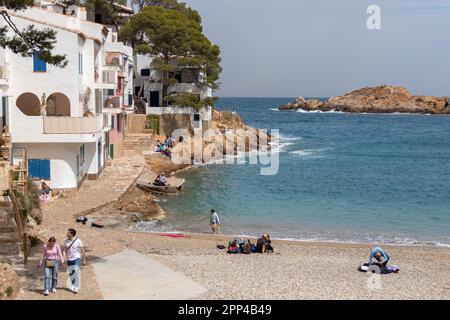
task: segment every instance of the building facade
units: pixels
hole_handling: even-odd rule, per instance
[[[11,156],[13,162],[18,161],[17,156],[23,148],[27,148],[29,176],[35,179],[44,179],[53,189],[74,189],[79,187],[85,178],[97,178],[103,170],[110,153],[110,140],[116,140],[111,121],[111,113],[108,109],[117,109],[112,114],[122,114],[115,123],[125,120],[123,114],[134,106],[126,94],[132,85],[132,81],[128,80],[129,66],[133,64],[131,49],[113,39],[111,32],[103,25],[88,21],[85,9],[77,6],[67,7],[55,1],[42,1],[40,4],[23,11],[7,11],[19,30],[33,24],[37,29],[50,28],[57,32],[54,54],[65,54],[68,63],[65,68],[55,67],[40,60],[36,52],[34,57],[26,58],[5,49],[0,49],[0,93],[2,98],[1,117],[1,124],[10,136],[12,145]],[[110,66],[108,58],[116,49],[121,59],[118,65]],[[126,129],[122,122],[119,127]]]
[[[163,87],[161,82],[162,74],[152,68],[152,61],[151,57],[140,55],[135,55],[135,96],[144,101],[146,106],[145,111],[146,115],[155,115],[161,118],[161,126],[160,130],[162,134],[170,135],[174,129],[182,128],[202,131],[210,127],[212,119],[212,107],[205,107],[200,110],[171,104],[164,106],[163,101]],[[207,97],[212,97],[212,88],[206,84],[204,72],[195,68],[190,69],[186,69],[171,76],[177,80],[177,83],[169,85],[167,92],[168,95],[183,93],[189,93],[197,95],[199,99],[203,99]]]

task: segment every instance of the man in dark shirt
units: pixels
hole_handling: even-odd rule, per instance
[[[257,240],[257,246],[256,244],[257,250],[257,252],[260,253],[273,252],[273,247],[272,247],[270,238],[269,234],[263,234],[262,237]]]

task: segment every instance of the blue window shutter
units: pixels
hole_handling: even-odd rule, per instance
[[[36,50],[33,56],[33,64],[34,72],[46,72],[46,62],[40,59],[39,58],[39,52],[37,51]]]
[[[36,179],[41,179],[50,180],[50,160],[48,159],[29,159],[28,162],[28,174],[31,178]]]
[[[39,178],[39,164],[38,160],[33,159],[29,159],[28,162],[28,174],[31,178],[35,178],[35,179]]]
[[[40,160],[40,177],[41,179],[50,180],[50,160],[48,159],[42,159],[44,160]]]

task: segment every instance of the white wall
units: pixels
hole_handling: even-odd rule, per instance
[[[79,180],[82,178],[82,172],[86,173],[88,168],[89,158],[87,151],[89,145],[96,145],[93,143],[85,144],[85,163],[81,169],[80,167],[80,177],[77,176],[77,155],[80,156],[80,166],[81,162],[80,148],[83,144],[75,143],[71,144],[67,143],[31,143],[29,144],[14,144],[13,147],[26,147],[27,149],[29,159],[50,159],[50,176],[49,185],[53,188],[76,188]]]

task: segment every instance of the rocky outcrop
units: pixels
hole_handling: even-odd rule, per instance
[[[448,97],[420,96],[411,95],[409,91],[402,87],[386,85],[375,87],[368,87],[356,90],[343,95],[331,98],[324,102],[314,99],[303,102],[303,98],[299,98],[293,103],[280,107],[279,110],[294,110],[301,109],[309,111],[313,111],[317,110],[324,111],[329,111],[333,110],[338,111],[356,113],[411,113],[434,114],[450,114],[450,105],[448,101]]]
[[[307,104],[307,101],[302,97],[298,97],[294,102],[283,105],[279,107],[279,110],[293,110],[302,109],[306,108]]]
[[[20,285],[19,278],[13,269],[10,264],[4,263],[0,263],[0,300],[10,300],[15,299],[19,291]]]

